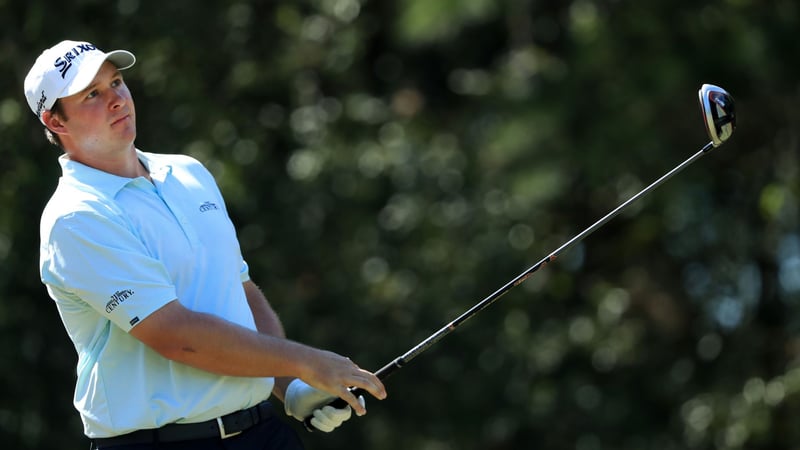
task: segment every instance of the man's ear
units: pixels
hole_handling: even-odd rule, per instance
[[[42,120],[47,128],[54,133],[59,134],[66,134],[66,129],[63,122],[62,118],[58,114],[54,114],[51,110],[47,110],[42,113]]]

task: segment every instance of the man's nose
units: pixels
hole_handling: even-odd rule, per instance
[[[126,104],[127,100],[123,94],[119,92],[115,91],[111,91],[111,97],[109,107],[110,105],[110,109],[115,110],[120,108]]]

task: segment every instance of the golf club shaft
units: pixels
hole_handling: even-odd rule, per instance
[[[421,342],[374,373],[381,381],[388,377],[443,338],[472,317],[496,301],[513,288],[522,283],[531,275],[546,264],[556,259],[559,255],[584,239],[599,228],[618,215],[630,205],[662,184],[714,148],[713,142],[709,142],[699,151],[630,198],[596,222],[552,252],[547,256],[523,272],[449,323]],[[329,404],[339,409],[348,405],[343,399],[339,398]],[[351,391],[356,396],[363,395],[365,391],[359,388]],[[304,422],[307,429],[314,430],[309,418]]]

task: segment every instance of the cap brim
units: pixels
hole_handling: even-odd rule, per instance
[[[134,65],[136,61],[135,56],[131,52],[124,50],[116,50],[108,53],[106,59],[113,63],[119,70],[123,70],[128,68]]]
[[[90,85],[103,63],[107,60],[116,66],[119,70],[123,70],[133,66],[136,60],[134,55],[130,52],[123,50],[117,50],[107,53],[98,55],[90,60],[86,60],[81,63],[79,71],[58,97],[59,98],[67,97],[76,94],[80,92]]]

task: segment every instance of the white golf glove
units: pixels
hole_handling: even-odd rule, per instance
[[[336,398],[325,392],[311,386],[299,379],[295,379],[288,386],[285,394],[284,405],[286,414],[303,422],[307,417],[312,416],[311,425],[323,432],[330,432],[352,417],[352,410],[350,406],[340,409],[327,405]],[[360,404],[365,405],[365,400],[363,396],[358,397]]]

